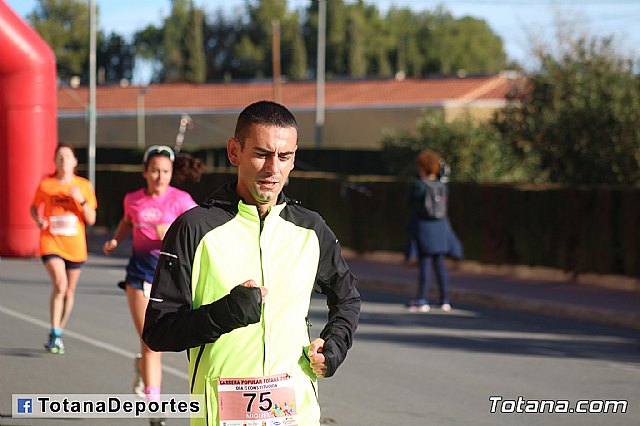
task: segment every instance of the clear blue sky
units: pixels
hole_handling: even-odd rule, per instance
[[[495,33],[501,36],[505,44],[505,49],[509,57],[527,65],[527,54],[530,49],[529,34],[541,37],[551,38],[551,34],[555,29],[554,16],[558,13],[588,34],[602,36],[613,35],[618,42],[621,50],[632,55],[637,55],[640,37],[640,0],[451,0],[447,1],[415,0],[366,0],[370,3],[377,5],[382,12],[386,12],[391,5],[409,7],[417,11],[433,11],[440,3],[456,17],[461,17],[467,15],[486,20]],[[114,31],[128,37],[135,31],[151,23],[158,23],[169,13],[170,0],[96,0],[100,10],[99,25],[104,32]],[[219,1],[195,0],[196,4],[208,11],[212,11],[222,7],[230,13],[234,10],[242,10],[245,0],[227,0]],[[23,17],[32,11],[37,3],[36,0],[0,0],[5,2]],[[308,4],[308,0],[288,0],[289,8],[294,9],[301,8]]]

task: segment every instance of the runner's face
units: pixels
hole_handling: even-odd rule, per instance
[[[167,190],[171,181],[173,165],[170,159],[165,156],[152,156],[147,163],[143,175],[147,184],[147,194],[152,195],[163,195]]]
[[[230,161],[238,167],[238,193],[247,203],[258,206],[261,213],[266,213],[269,207],[276,204],[278,195],[287,181],[289,174],[294,167],[295,153],[297,146],[297,130],[293,128],[285,128],[262,125],[253,125],[242,147],[235,138],[229,139],[228,150]]]
[[[54,161],[57,173],[60,174],[65,174],[74,173],[74,171],[77,166],[77,160],[73,152],[70,148],[66,147],[61,147],[56,153]]]

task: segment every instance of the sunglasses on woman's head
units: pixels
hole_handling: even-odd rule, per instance
[[[143,159],[143,163],[147,164],[148,159],[155,156],[165,156],[169,158],[173,163],[175,159],[175,154],[173,150],[169,147],[164,145],[154,145],[146,149]]]

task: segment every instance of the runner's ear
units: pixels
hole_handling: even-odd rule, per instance
[[[238,140],[234,138],[230,138],[227,143],[227,150],[228,158],[231,164],[238,167],[239,162],[238,158],[240,149],[241,149],[240,144]]]

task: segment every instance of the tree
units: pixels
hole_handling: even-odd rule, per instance
[[[58,79],[68,81],[75,76],[79,76],[82,82],[88,82],[89,76],[89,13],[87,2],[83,0],[39,0],[33,12],[28,16],[28,20],[34,28],[53,50],[56,57]],[[102,32],[97,31],[97,40],[96,59],[99,78],[97,83],[102,84],[118,83],[123,79],[131,79],[134,66],[134,49],[121,35],[112,32],[109,36],[105,37]]]
[[[66,82],[73,76],[82,76],[85,81],[88,73],[89,35],[89,15],[87,2],[79,0],[39,0],[33,12],[28,16],[28,21],[53,50],[56,58],[58,78]]]
[[[392,7],[387,14],[386,21],[395,47],[391,49],[391,57],[395,67],[396,73],[403,73],[408,76],[417,77],[423,76],[426,69],[426,64],[425,47],[430,44],[431,31],[433,16],[427,13],[415,13],[411,10],[407,8],[398,9]]]
[[[192,0],[172,0],[172,7],[170,15],[164,21],[162,27],[148,26],[134,35],[136,53],[146,60],[150,60],[156,64],[153,80],[160,82],[187,82],[200,83],[206,81],[206,66],[204,44],[204,12],[200,9],[195,7]]]
[[[282,40],[281,59],[285,75],[290,78],[299,80],[307,78],[307,52],[305,46],[299,17],[297,13],[293,13],[287,17],[282,29]]]
[[[128,80],[132,79],[135,57],[135,52],[133,46],[125,41],[122,36],[112,32],[108,37],[101,42],[97,54],[97,66],[99,75],[104,77],[100,79],[104,83],[108,84],[117,83],[124,79]]]
[[[365,50],[367,65],[367,75],[371,75],[381,77],[386,77],[393,76],[394,72],[391,62],[391,52],[396,44],[395,40],[392,40],[388,25],[379,13],[375,6],[363,6],[365,21],[364,32]],[[360,4],[354,6],[354,9],[360,9]]]
[[[364,11],[361,3],[349,8],[347,26],[347,40],[346,38],[348,56],[347,69],[348,75],[352,77],[365,77],[367,73],[366,48],[365,43],[365,20]]]
[[[205,19],[204,34],[204,41],[207,72],[207,80],[229,80],[235,75],[237,75],[237,61],[234,55],[234,46],[239,42],[239,38],[242,33],[242,25],[238,20],[234,19],[227,20],[221,10],[217,10],[210,22]]]
[[[135,54],[137,59],[146,61],[151,65],[152,71],[151,81],[156,82],[161,82],[164,74],[163,67],[163,61],[165,57],[165,53],[163,43],[164,32],[162,28],[157,27],[153,25],[149,25],[134,34],[133,41],[135,48]]]
[[[347,4],[342,0],[327,1],[326,40],[326,73],[328,78],[343,76],[360,78],[368,76],[390,76],[394,72],[390,60],[390,47],[393,43],[390,39],[386,25],[375,6],[371,6],[360,0],[352,4]],[[316,66],[318,19],[318,1],[313,0],[307,10],[307,19],[304,25],[304,33],[306,37],[308,50],[311,54],[310,59],[310,68],[315,70]]]
[[[172,6],[170,15],[165,19],[163,28],[162,41],[164,56],[163,61],[163,82],[179,82],[185,80],[184,72],[186,60],[185,55],[185,45],[184,40],[189,28],[189,0],[172,0]]]
[[[638,184],[640,176],[640,84],[635,61],[624,57],[615,51],[612,38],[591,38],[586,35],[572,40],[564,40],[555,46],[563,46],[563,50],[556,55],[548,51],[538,51],[541,68],[530,76],[529,83],[516,93],[512,94],[513,104],[495,119],[495,124],[523,157],[533,154],[539,157],[540,169],[548,171],[550,179],[554,182],[581,184],[610,183],[625,184]]]
[[[365,77],[388,77],[396,74],[423,77],[433,74],[451,74],[463,70],[468,74],[480,74],[495,73],[505,68],[506,56],[501,39],[492,31],[485,21],[467,17],[455,20],[441,5],[432,12],[415,12],[408,8],[391,7],[386,16],[381,16],[375,6],[366,4],[363,0],[348,4],[341,0],[327,1],[327,31],[326,72],[328,77],[338,76]],[[315,69],[315,56],[317,41],[317,19],[318,1],[313,0],[307,9],[307,19],[304,25],[304,33],[307,40],[307,48],[311,55],[310,68]]]
[[[488,122],[476,123],[469,117],[463,117],[450,122],[446,121],[442,112],[426,111],[416,125],[417,136],[404,133],[390,132],[383,139],[383,156],[387,161],[391,172],[407,177],[415,175],[415,158],[420,151],[427,149],[435,150],[451,166],[452,180],[459,181],[488,182],[527,182],[540,180],[536,162],[530,159],[523,161],[516,156],[511,146],[504,141],[499,131]]]
[[[445,14],[434,27],[430,40],[431,44],[427,51],[432,62],[437,65],[437,69],[433,70],[443,74],[452,74],[462,70],[469,74],[494,74],[504,69],[506,62],[506,56],[501,38],[493,33],[485,21],[469,17],[454,19]]]
[[[342,76],[347,75],[348,71],[347,36],[348,17],[347,8],[343,0],[333,0],[326,3],[326,51],[325,60],[327,77]],[[306,11],[306,20],[303,26],[303,33],[305,37],[307,51],[309,52],[309,65],[315,75],[317,66],[316,62],[317,56],[318,30],[318,15],[319,5],[318,0],[312,0],[309,5]]]
[[[204,82],[206,78],[206,65],[204,47],[204,36],[203,32],[204,16],[202,10],[195,8],[192,3],[188,15],[188,26],[184,41],[184,53],[185,57],[184,70],[184,80],[189,82],[200,83]]]
[[[242,30],[239,42],[235,45],[234,55],[237,62],[236,77],[251,78],[265,78],[273,75],[273,64],[272,60],[273,50],[272,40],[273,36],[274,21],[278,21],[280,25],[280,47],[282,68],[285,74],[295,79],[306,78],[307,56],[299,20],[298,14],[287,10],[287,0],[263,0],[256,3],[247,2],[247,9],[248,21]]]

